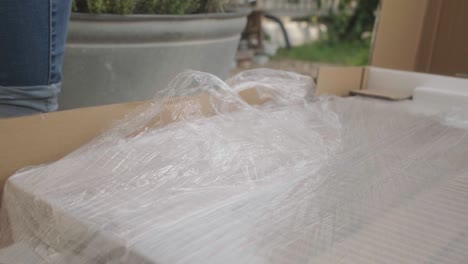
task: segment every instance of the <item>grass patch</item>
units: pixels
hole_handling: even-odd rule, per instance
[[[344,42],[340,43],[332,44],[325,42],[318,42],[291,48],[290,50],[284,49],[285,48],[279,50],[276,56],[280,58],[287,58],[307,61],[327,63],[344,65],[357,66],[367,65],[369,63],[370,45],[368,41],[359,41],[348,43]]]

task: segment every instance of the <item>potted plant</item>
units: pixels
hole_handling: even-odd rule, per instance
[[[147,99],[152,98],[158,89],[163,89],[173,77],[185,69],[193,69],[212,73],[222,78],[227,77],[228,72],[233,63],[241,32],[245,26],[248,10],[228,10],[226,5],[228,0],[74,0],[68,35],[68,41],[65,53],[63,86],[60,98],[61,109]]]

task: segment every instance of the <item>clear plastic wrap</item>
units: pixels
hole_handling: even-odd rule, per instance
[[[225,82],[211,75],[190,71],[180,74],[149,107],[141,109],[89,144],[54,163],[22,171],[11,177],[5,187],[1,214],[2,232],[0,263],[465,263],[468,257],[468,131],[463,129],[447,126],[437,117],[409,114],[396,103],[354,98],[313,97],[314,87],[312,79],[296,74],[262,69],[242,73]],[[251,105],[238,94],[248,93],[264,104]]]

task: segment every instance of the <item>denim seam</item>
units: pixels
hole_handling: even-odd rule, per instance
[[[56,37],[56,17],[57,11],[56,4],[56,0],[50,0],[49,3],[49,8],[50,12],[49,17],[50,17],[49,22],[50,20],[49,31],[49,68],[48,85],[54,85],[52,84],[52,80],[54,77],[54,72],[56,71],[55,66],[56,68],[55,61]],[[49,102],[47,102],[46,108],[50,111],[50,106],[51,107]]]
[[[49,65],[48,66],[48,77],[47,84],[49,84],[51,79],[50,77],[51,69],[50,64],[51,66],[51,40],[52,42],[51,35],[52,19],[51,15],[52,15],[51,5],[52,7],[52,0],[49,0],[49,29],[48,33],[49,41],[48,45],[49,47],[48,61]]]
[[[52,1],[54,0],[49,0],[49,41],[49,52],[48,57],[49,61],[48,74],[48,79],[47,84],[49,85],[51,81],[51,68],[52,58],[51,60],[52,52],[52,44],[51,46],[52,40]],[[46,100],[46,109],[49,109],[49,104]]]

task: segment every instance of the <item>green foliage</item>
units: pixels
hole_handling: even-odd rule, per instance
[[[201,8],[200,1],[166,0],[139,0],[136,4],[135,13],[142,14],[187,14],[196,13]]]
[[[330,13],[326,19],[322,19],[322,23],[323,21],[327,26],[327,32],[326,36],[324,40],[328,41],[330,43],[336,43],[344,40],[348,38],[347,36],[346,29],[349,22],[349,16],[342,11],[341,10],[338,14],[334,13]],[[356,38],[356,36],[354,36],[350,38]]]
[[[171,0],[155,0],[155,3],[153,11],[156,14],[187,14],[194,13],[200,9],[200,1],[191,1],[175,0],[177,1]]]
[[[229,1],[225,0],[73,0],[73,11],[78,12],[102,14],[102,13],[121,14],[123,15],[128,14],[186,14],[212,12],[223,12],[223,6]]]
[[[121,14],[123,15],[128,14],[132,14],[134,11],[136,3],[135,0],[87,0],[85,5],[81,5],[82,8],[81,11],[77,4],[75,5],[79,11],[100,14],[104,13]],[[79,3],[81,0],[75,0]]]
[[[322,41],[317,43],[307,44],[289,49],[279,49],[277,56],[280,57],[285,57],[293,59],[309,61],[355,66],[367,65],[369,63],[370,45],[369,41],[344,42],[332,44],[328,42]]]
[[[324,23],[327,27],[327,31],[319,42],[308,44],[293,48],[289,50],[283,49],[279,50],[278,57],[285,57],[293,59],[354,66],[360,66],[369,64],[370,48],[370,40],[362,38],[363,33],[372,31],[375,19],[374,14],[380,0],[340,0],[338,8],[329,10],[327,15],[319,17],[312,17],[314,23]],[[322,0],[317,0],[320,7]]]
[[[203,10],[206,12],[222,12],[224,11],[223,8],[229,1],[230,0],[200,0],[202,9]]]
[[[87,0],[87,4],[88,12],[91,13],[101,14],[102,13],[108,13],[110,10],[110,8],[108,8],[107,0]]]
[[[88,5],[87,0],[72,0],[72,11],[75,12],[88,12]]]
[[[136,2],[135,13],[138,14],[152,14],[155,12],[153,11],[155,6],[156,0],[140,0]]]
[[[320,18],[319,21],[327,25],[327,37],[324,39],[330,43],[336,43],[342,41],[346,41],[350,42],[360,40],[363,33],[367,31],[372,31],[375,19],[374,12],[379,4],[379,0],[341,0],[337,9],[338,10],[330,10],[328,15]],[[358,4],[353,11],[352,4]],[[322,0],[318,0],[320,5]]]
[[[126,15],[124,14],[131,14],[133,13],[135,9],[136,3],[134,0],[110,0],[111,8],[111,9],[110,13]]]

